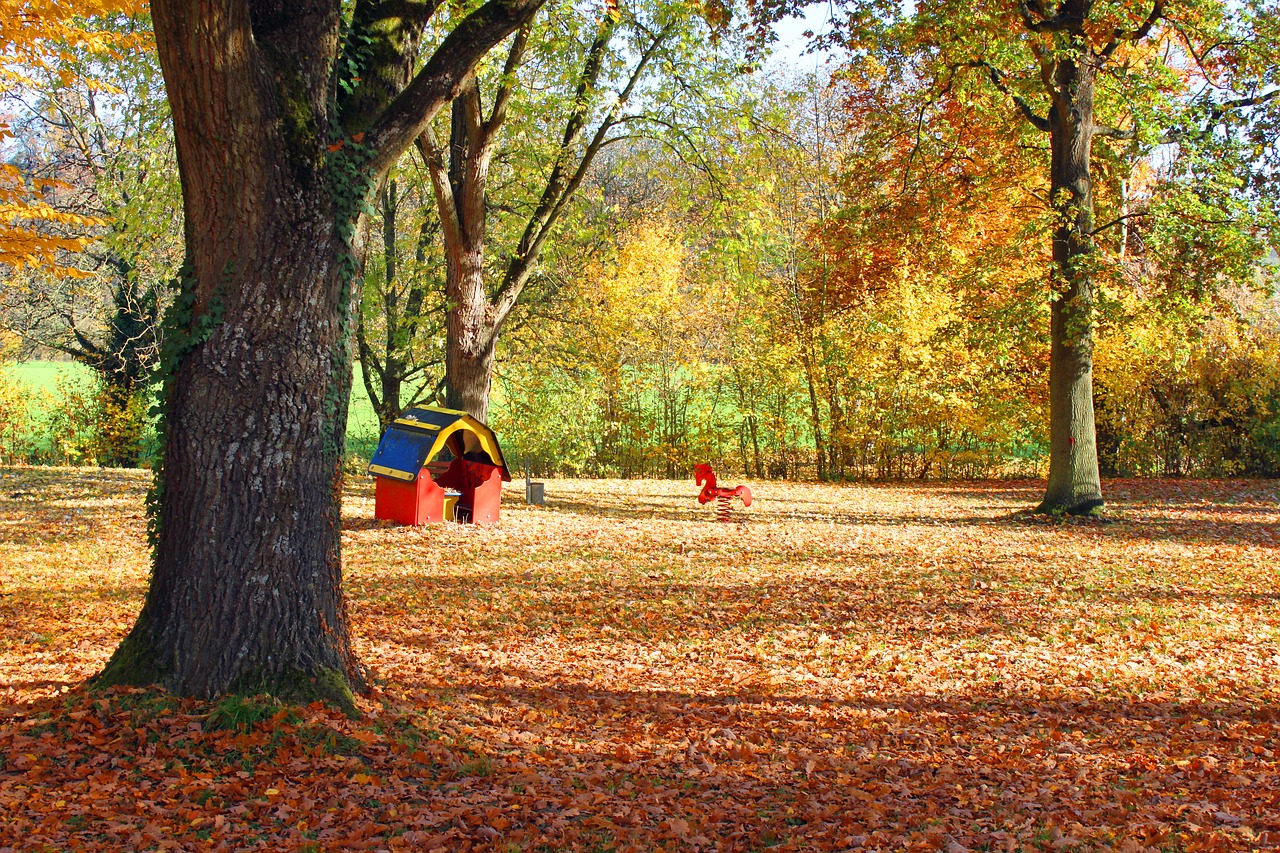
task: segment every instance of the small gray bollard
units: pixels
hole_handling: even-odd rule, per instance
[[[525,464],[525,489],[526,503],[534,505],[545,505],[545,483],[538,481],[532,481],[530,477],[530,470],[529,461],[526,457]]]

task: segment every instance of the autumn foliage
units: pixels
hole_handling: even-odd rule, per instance
[[[388,527],[372,521],[372,489],[357,483],[344,502],[344,537],[356,645],[378,684],[355,721],[320,707],[284,707],[263,696],[199,703],[155,692],[85,688],[135,618],[147,579],[141,473],[11,467],[0,472],[0,850],[215,849],[318,850],[1253,850],[1280,844],[1280,780],[1274,568],[1280,561],[1275,481],[1108,481],[1114,521],[1054,521],[1021,515],[1043,484],[1020,481],[879,487],[751,483],[756,497],[745,525],[718,525],[690,481],[551,481],[547,508],[525,507],[512,489],[499,526]]]
[[[35,69],[57,68],[65,83],[81,72],[73,70],[75,51],[107,58],[122,46],[118,35],[85,26],[86,19],[109,14],[139,14],[143,5],[137,0],[90,0],[73,4],[36,0],[0,0],[0,98],[33,86]],[[48,196],[60,187],[58,180],[30,178],[14,163],[4,162],[0,164],[0,264],[14,270],[32,266],[50,269],[61,275],[78,275],[78,270],[63,263],[59,253],[81,251],[89,240],[80,234],[103,221],[64,210],[51,203]],[[0,145],[14,135],[8,121],[0,114]],[[127,47],[134,49],[146,46],[133,41]],[[72,229],[69,236],[59,230]]]

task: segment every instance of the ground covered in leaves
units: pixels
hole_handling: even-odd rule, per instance
[[[136,616],[146,584],[142,472],[0,468],[0,850],[162,849],[367,850],[949,850],[1248,850],[1280,847],[1279,485],[1274,481],[1109,481],[1109,520],[1051,520],[1018,513],[1037,502],[1040,483],[1018,482],[874,486],[757,483],[747,524],[717,525],[690,482],[548,482],[548,507],[525,507],[510,489],[500,527],[396,528],[373,522],[372,490],[361,481],[348,492],[344,538],[352,616],[360,653],[379,679],[356,721],[322,707],[284,708],[263,697],[200,704],[155,692],[84,689]]]

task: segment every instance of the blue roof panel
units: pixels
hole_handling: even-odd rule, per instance
[[[413,429],[402,429],[393,424],[384,434],[370,462],[370,472],[376,474],[381,474],[389,469],[390,475],[396,479],[407,481],[415,481],[435,440],[436,434]]]

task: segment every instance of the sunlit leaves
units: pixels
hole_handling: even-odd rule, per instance
[[[33,85],[40,74],[51,71],[67,84],[84,72],[78,65],[79,56],[121,57],[121,51],[143,47],[146,39],[122,37],[120,33],[85,22],[108,15],[135,15],[143,13],[144,4],[130,0],[92,0],[71,4],[42,0],[0,0],[0,99]],[[81,272],[62,263],[60,253],[77,251],[86,244],[83,237],[51,234],[46,226],[51,224],[98,225],[102,222],[94,217],[69,218],[42,200],[43,193],[54,186],[21,172],[9,163],[0,168],[0,264],[14,270],[31,267],[48,269],[60,275],[77,275]],[[0,145],[14,133],[7,121],[0,120]]]

